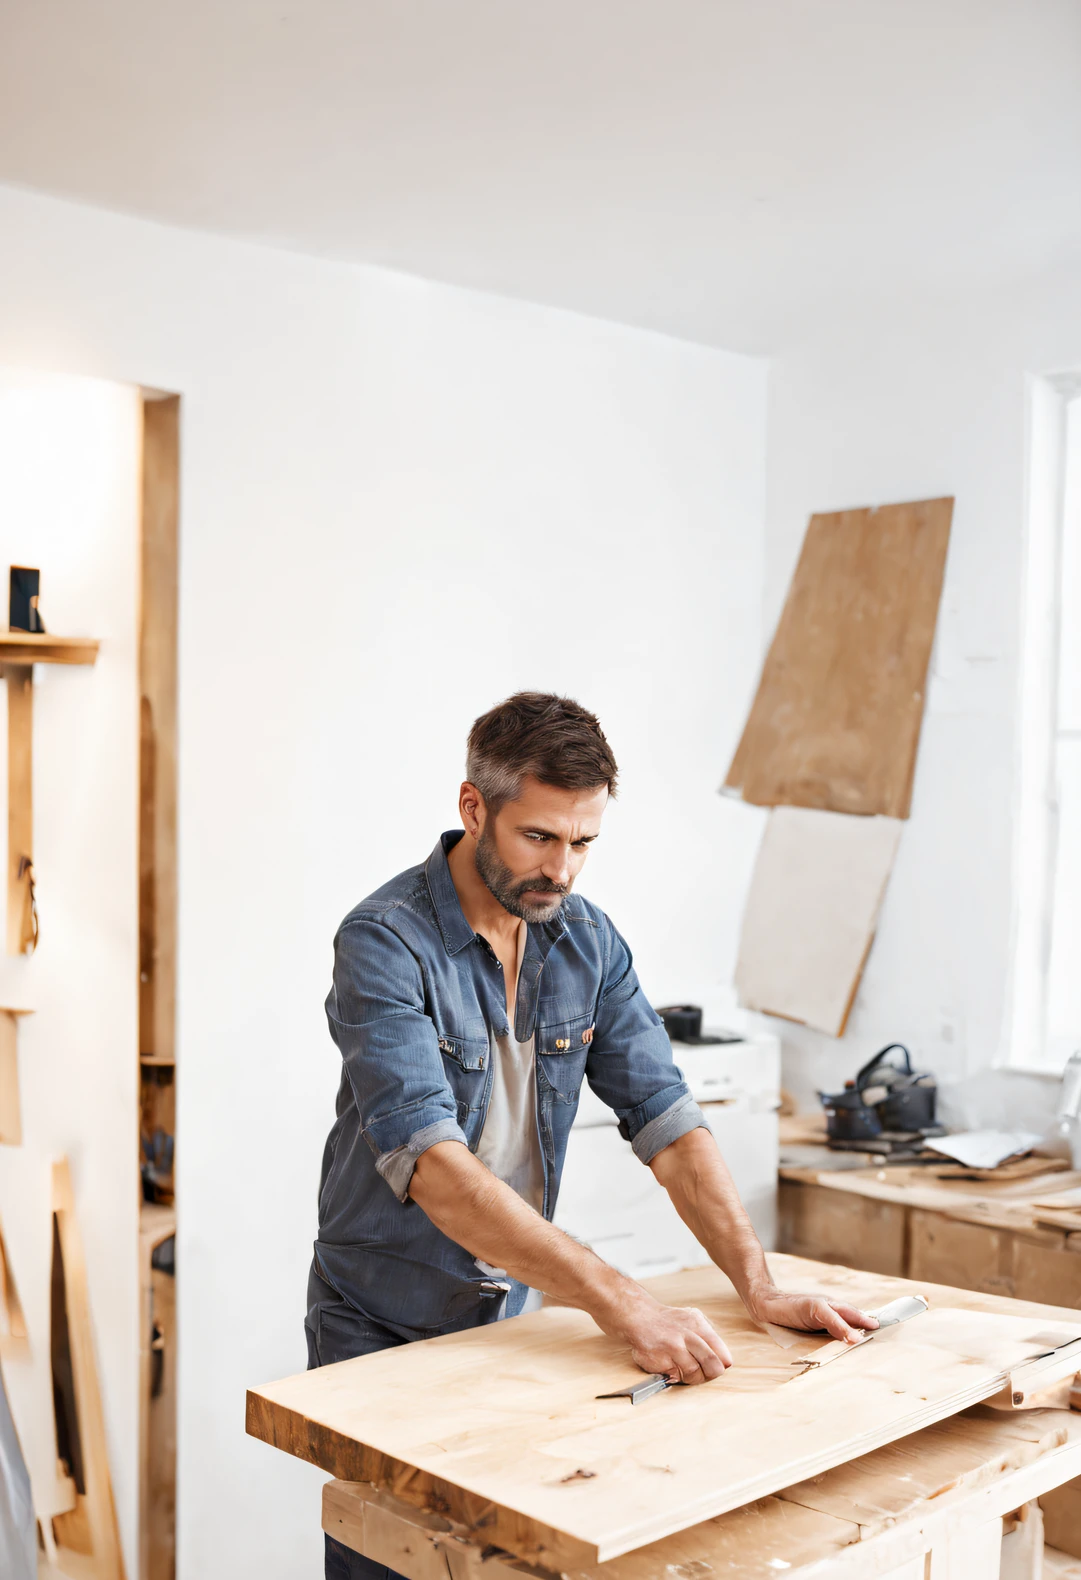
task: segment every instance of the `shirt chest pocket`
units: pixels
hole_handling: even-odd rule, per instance
[[[557,1100],[576,1103],[594,1030],[592,1014],[586,1013],[571,1018],[538,1024],[535,1044],[538,1066],[543,1082],[549,1087]]]
[[[469,1113],[480,1110],[483,1106],[489,1059],[489,1043],[486,1036],[463,1036],[439,1035],[438,1044],[443,1060],[445,1074],[458,1106],[459,1122]]]

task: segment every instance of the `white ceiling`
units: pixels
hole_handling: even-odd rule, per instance
[[[738,349],[770,350],[792,319],[826,295],[979,282],[1081,259],[1081,0],[171,0],[0,0],[0,179],[136,214],[547,302]]]

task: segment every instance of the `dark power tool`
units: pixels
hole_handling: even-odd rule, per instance
[[[818,1093],[827,1116],[827,1136],[830,1141],[848,1142],[874,1139],[884,1132],[915,1134],[924,1131],[936,1131],[935,1114],[937,1084],[934,1075],[913,1071],[908,1048],[896,1042],[880,1050],[838,1094]],[[895,1053],[903,1056],[903,1068],[888,1057]]]

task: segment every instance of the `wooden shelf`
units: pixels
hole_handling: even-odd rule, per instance
[[[16,664],[49,663],[72,665],[94,665],[100,645],[99,640],[86,637],[65,637],[8,630],[0,633],[0,663]]]
[[[175,1068],[175,1059],[170,1056],[162,1056],[146,1054],[140,1054],[140,1065],[144,1066],[160,1068]]]

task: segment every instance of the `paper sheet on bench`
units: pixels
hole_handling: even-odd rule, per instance
[[[926,1146],[971,1168],[993,1169],[1007,1159],[1030,1150],[1043,1139],[1039,1134],[1027,1132],[1008,1132],[985,1130],[959,1133],[948,1136],[927,1139]]]
[[[881,816],[864,817],[804,808],[774,807],[760,847],[744,915],[735,981],[743,1006],[798,1021],[834,1035],[841,1035],[871,942],[903,825],[900,820]]]

